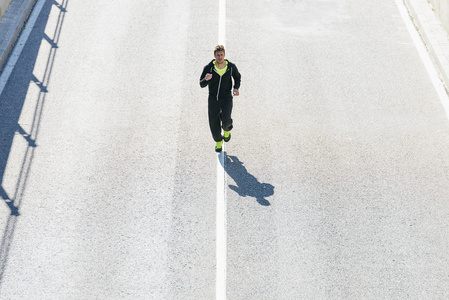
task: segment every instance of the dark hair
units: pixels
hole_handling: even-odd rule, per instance
[[[225,49],[223,45],[217,45],[214,50],[214,55],[218,52],[222,51],[225,52]]]

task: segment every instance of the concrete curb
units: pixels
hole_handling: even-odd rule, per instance
[[[12,0],[12,1],[7,10],[0,21],[0,36],[2,39],[0,43],[0,70],[2,70],[17,39],[33,7],[37,0]]]
[[[431,5],[425,0],[403,0],[406,5],[413,20],[427,48],[431,58],[440,76],[440,78],[446,86],[446,89],[449,93],[449,35],[448,33],[439,19],[437,14],[433,11]]]
[[[12,1],[13,0],[0,0],[0,20],[1,18],[6,11],[7,11],[8,7]]]

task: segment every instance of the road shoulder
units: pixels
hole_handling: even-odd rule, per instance
[[[13,0],[9,6],[7,10],[3,16],[0,21],[0,37],[2,37],[0,44],[0,71],[5,64],[24,25],[33,7],[37,0]]]
[[[449,91],[449,35],[443,26],[440,20],[430,4],[425,0],[404,0],[410,15],[429,53],[433,63],[435,65],[441,79],[444,83],[447,91]]]

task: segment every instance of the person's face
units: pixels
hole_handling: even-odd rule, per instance
[[[215,62],[220,64],[224,62],[225,53],[222,51],[217,51],[214,55],[216,60],[217,61]]]

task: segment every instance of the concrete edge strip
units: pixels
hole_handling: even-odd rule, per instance
[[[0,70],[2,70],[17,40],[37,0],[13,0],[9,6],[7,10],[0,21],[0,32],[4,34],[3,38],[0,44]]]
[[[433,63],[430,52],[427,50],[426,46],[421,37],[414,24],[412,19],[410,19],[408,9],[405,4],[402,0],[395,0],[400,14],[407,29],[424,66],[426,70],[444,109],[447,117],[449,120],[449,96],[445,87],[444,83],[438,73],[437,66]]]
[[[18,45],[16,45],[13,47],[8,59],[6,61],[0,74],[0,96],[3,92],[4,88],[6,85],[24,48],[26,43],[41,12],[43,6],[47,0],[37,0],[35,8],[31,13],[29,17],[28,21],[23,30],[19,36],[17,40]]]
[[[403,0],[403,2],[408,11],[410,17],[418,32],[430,55],[429,55],[432,61],[438,71],[440,78],[444,85],[447,93],[449,94],[449,70],[446,70],[438,55],[437,55],[435,47],[439,47],[432,43],[428,33],[424,25],[421,21],[420,15],[414,7],[411,0]],[[430,10],[430,3],[429,8]]]

